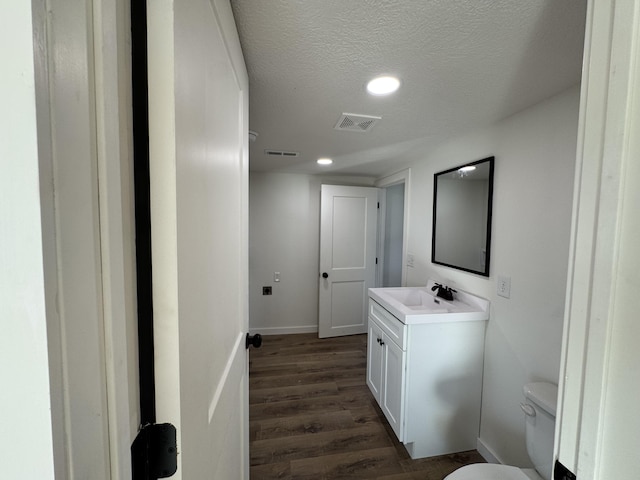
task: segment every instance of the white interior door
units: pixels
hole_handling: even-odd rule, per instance
[[[154,320],[157,421],[174,423],[178,433],[178,472],[174,478],[197,479],[248,479],[248,365],[244,338],[248,328],[247,175],[247,77],[229,0],[194,0],[187,2],[162,0],[148,3],[150,168]]]
[[[319,306],[319,338],[365,333],[367,329],[367,289],[375,286],[378,188],[362,187],[322,185],[321,196],[320,267]]]

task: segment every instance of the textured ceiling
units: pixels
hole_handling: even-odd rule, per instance
[[[250,146],[250,170],[255,171],[373,175],[388,174],[449,137],[508,116],[568,88],[580,81],[586,2],[580,0],[231,0],[249,75],[250,128],[260,135]],[[367,133],[338,131],[333,128],[342,113],[381,116],[381,120]],[[394,74],[402,80],[401,90],[389,97],[372,97],[365,92],[366,81],[381,74]],[[264,149],[300,152],[297,158],[265,156]],[[334,165],[322,168],[315,163],[318,157],[333,157]]]

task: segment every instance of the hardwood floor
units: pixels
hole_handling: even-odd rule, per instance
[[[440,480],[464,464],[484,462],[483,458],[475,451],[417,460],[412,460],[398,441],[366,385],[366,335],[319,339],[316,334],[264,336],[261,349],[252,349],[250,353],[250,456],[252,480],[287,479],[329,479]]]

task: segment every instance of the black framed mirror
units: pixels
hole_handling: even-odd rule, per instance
[[[489,277],[491,250],[491,228],[494,164],[494,157],[489,157],[462,165],[434,174],[433,222],[432,231],[432,263],[437,264]]]

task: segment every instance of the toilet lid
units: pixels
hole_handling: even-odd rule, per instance
[[[520,468],[511,466],[491,464],[475,464],[468,465],[457,470],[445,478],[445,480],[531,480]]]

